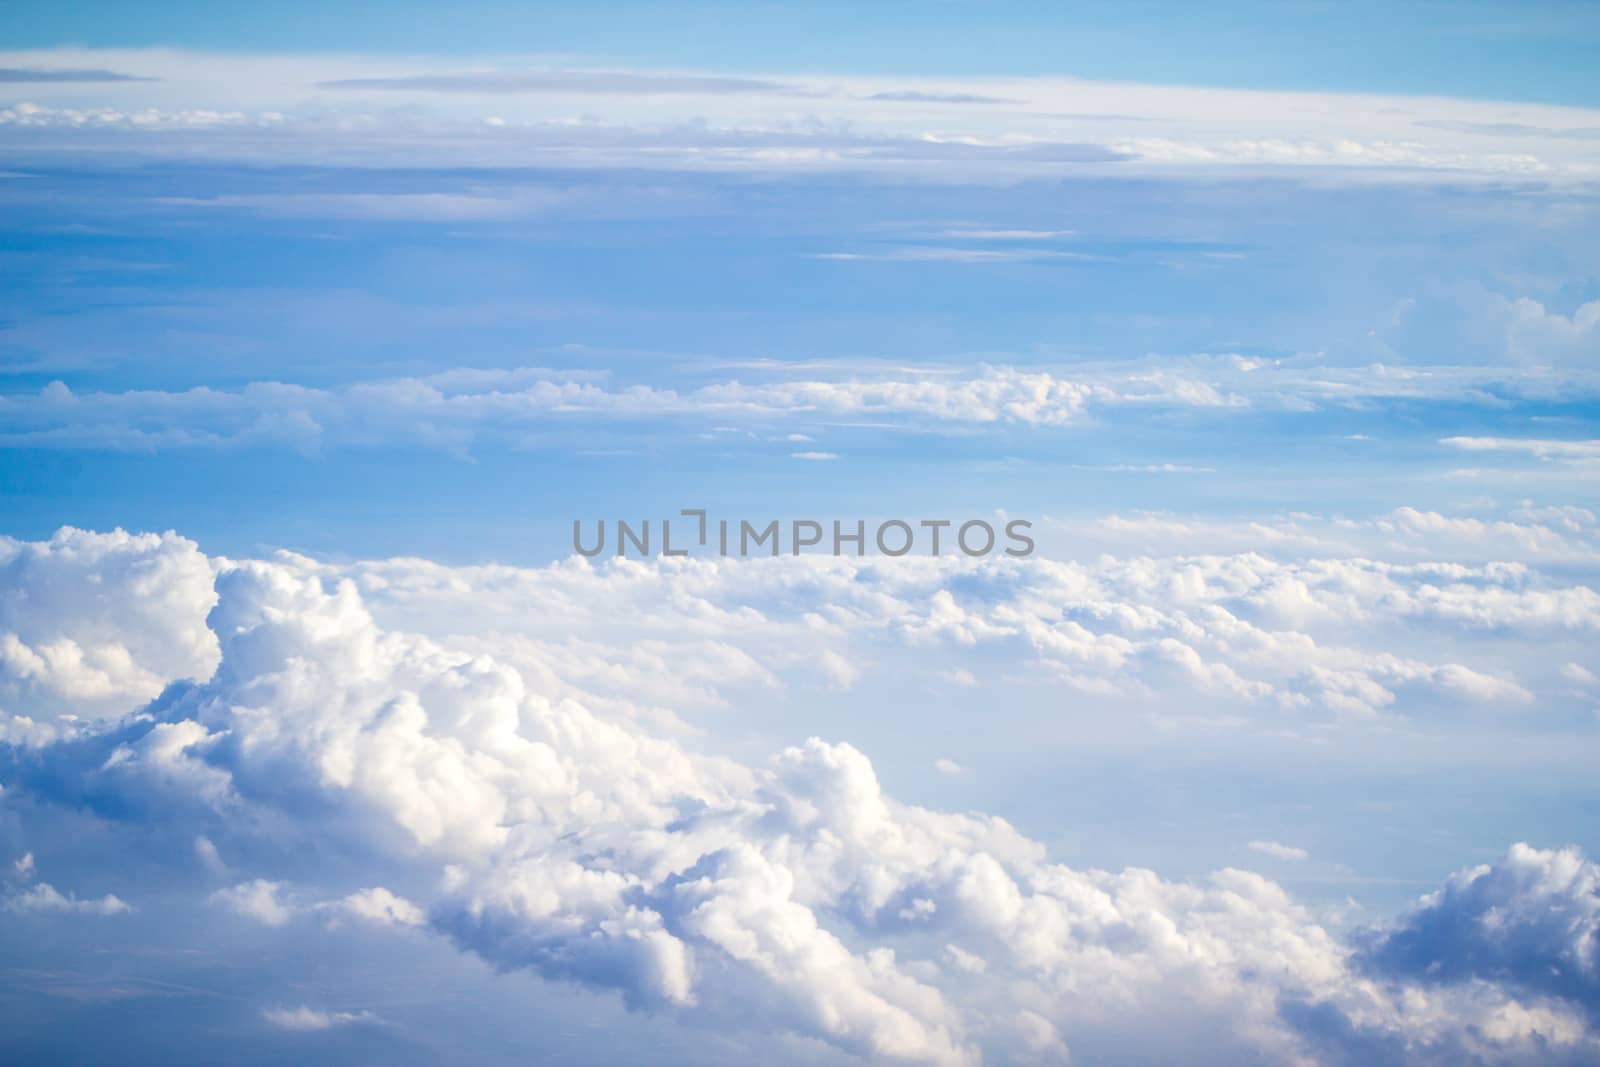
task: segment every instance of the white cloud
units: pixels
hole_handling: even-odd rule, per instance
[[[917,78],[699,71],[553,69],[535,57],[504,57],[490,69],[463,70],[455,58],[342,55],[239,55],[170,50],[62,49],[0,52],[0,63],[9,69],[116,72],[121,80],[28,83],[26,100],[0,110],[0,133],[11,152],[75,150],[256,161],[477,166],[503,164],[666,169],[915,173],[919,180],[1008,180],[1076,168],[1131,175],[1315,170],[1321,174],[1550,182],[1588,180],[1598,159],[1596,142],[1570,132],[1600,126],[1594,109],[1398,96],[1214,89],[1099,82],[1068,78]],[[996,228],[992,239],[1028,240],[1032,231]]]
[[[876,251],[815,253],[812,258],[837,261],[940,263],[969,264],[1001,264],[1061,260],[1083,261],[1095,258],[1087,254],[1051,249],[1022,248],[982,249],[974,248],[925,246],[918,245]]]
[[[97,899],[80,899],[71,893],[63,894],[47,882],[39,882],[26,890],[11,895],[3,900],[5,910],[21,913],[72,913],[108,916],[126,913],[131,910],[130,906],[113,894],[107,894]]]
[[[1552,311],[1537,301],[1523,297],[1512,301],[1498,300],[1507,321],[1507,349],[1512,356],[1527,363],[1548,364],[1570,361],[1592,361],[1600,352],[1600,299],[1579,305],[1569,317]]]
[[[943,231],[942,237],[977,240],[1014,241],[1053,240],[1074,236],[1075,231],[1056,229],[1046,230],[1024,229],[1011,229],[958,228]]]
[[[1568,663],[1563,666],[1562,671],[1563,676],[1574,683],[1585,686],[1595,686],[1600,685],[1600,678],[1593,672],[1577,663]]]
[[[418,906],[382,887],[372,887],[351,894],[339,902],[339,906],[353,916],[383,925],[422,926],[425,920],[425,914]]]
[[[1540,459],[1573,460],[1600,460],[1600,440],[1570,440],[1456,436],[1442,439],[1441,443],[1452,447],[1470,451],[1511,452],[1528,454]]]
[[[1514,684],[1479,669],[1397,654],[1377,629],[1418,618],[1453,633],[1481,617],[1534,634],[1595,628],[1600,610],[1569,587],[1542,589],[1527,568],[1318,559],[1294,564],[1250,555],[977,566],[957,560],[784,562],[783,568],[699,561],[451,569],[416,559],[330,565],[286,554],[272,561],[217,561],[216,601],[208,616],[222,659],[210,679],[172,692],[141,716],[29,751],[51,774],[8,781],[8,789],[48,788],[57,805],[91,793],[194,841],[196,820],[228,810],[229,858],[244,880],[213,895],[215,904],[274,927],[311,913],[434,932],[498,965],[620,991],[627,1002],[732,1031],[793,1032],[869,1058],[955,1064],[1067,1055],[1077,1042],[1115,1046],[1126,1059],[1162,1059],[1169,1041],[1209,1035],[1219,1058],[1303,1059],[1314,1036],[1285,1003],[1336,1015],[1352,1039],[1395,1040],[1444,1063],[1464,1041],[1486,1062],[1522,1063],[1541,1040],[1583,1055],[1597,1039],[1576,1008],[1588,987],[1502,981],[1489,971],[1457,984],[1391,963],[1399,949],[1373,950],[1391,977],[1369,978],[1344,944],[1268,879],[1228,869],[1196,882],[1063,866],[1001,819],[922,809],[886,793],[870,760],[853,746],[810,739],[755,765],[699,755],[622,709],[661,681],[611,677],[610,700],[590,696],[594,675],[570,672],[606,625],[610,650],[654,629],[685,645],[739,643],[774,676],[799,629],[841,656],[862,639],[947,651],[988,645],[1026,652],[1076,684],[1114,688],[1169,684],[1291,711],[1314,699],[1384,710],[1416,686],[1514,699]],[[1586,860],[1513,851],[1492,880],[1496,913],[1519,916],[1495,936],[1508,952],[1562,953],[1573,928],[1542,919],[1553,900],[1581,919]],[[408,901],[365,876],[356,890],[271,870],[285,851],[338,855],[356,839],[365,865],[404,875]],[[561,641],[472,632],[532,606]],[[1313,640],[1297,628],[1327,617],[1345,643]],[[439,638],[379,618],[428,620]],[[670,673],[677,657],[666,648],[646,671]],[[182,609],[205,617],[206,597]]]
[[[866,374],[850,367],[761,365],[757,380],[720,380],[674,389],[650,385],[607,385],[604,375],[529,367],[504,370],[457,368],[422,377],[359,382],[324,388],[260,381],[235,389],[77,393],[56,381],[35,393],[0,396],[0,445],[149,451],[180,448],[277,447],[312,453],[328,447],[397,442],[461,453],[477,443],[517,446],[543,427],[600,422],[612,427],[674,420],[749,428],[750,424],[891,421],[935,430],[994,425],[1054,427],[1125,409],[1187,409],[1219,416],[1250,410],[1302,412],[1414,399],[1499,405],[1506,394],[1533,398],[1600,394],[1600,378],[1583,369],[1521,379],[1502,370],[1454,367],[1329,367],[1298,361],[1267,362],[1230,356],[1195,356],[1027,369],[995,365],[902,369]],[[1516,441],[1511,439],[1452,437],[1444,444],[1476,450],[1517,449],[1555,457],[1594,458],[1595,442]],[[1209,472],[1207,467],[1175,464],[1122,465],[1106,469],[1182,473]],[[834,376],[797,377],[807,368]]]
[[[290,218],[321,218],[326,217],[383,220],[458,222],[492,221],[536,217],[549,213],[552,208],[570,202],[571,198],[551,191],[520,189],[511,190],[471,189],[458,193],[425,192],[409,193],[349,193],[233,194],[202,198],[162,198],[161,203],[190,207],[246,210],[273,217]]]
[[[262,1017],[270,1024],[283,1030],[315,1032],[356,1024],[369,1024],[378,1022],[377,1017],[368,1012],[332,1012],[317,1010],[303,1005],[295,1008],[270,1008],[262,1011]]]
[[[71,715],[90,718],[121,713],[156,696],[167,682],[183,677],[209,677],[218,657],[216,640],[203,621],[214,598],[212,566],[192,542],[172,534],[91,533],[64,527],[48,542],[29,543],[0,537],[0,672],[0,716],[26,708],[33,719]]]
[[[207,871],[217,876],[225,876],[229,869],[212,840],[204,835],[197,835],[194,841],[194,848],[196,857]]]
[[[1293,861],[1301,861],[1307,859],[1309,855],[1306,849],[1266,840],[1252,840],[1247,844],[1250,849],[1277,859]]]
[[[294,913],[293,909],[278,897],[283,888],[281,883],[264,879],[257,879],[216,891],[211,898],[213,902],[236,913],[269,926],[280,926],[290,921]]]

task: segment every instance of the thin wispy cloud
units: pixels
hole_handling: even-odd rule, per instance
[[[814,253],[812,258],[839,261],[941,263],[966,264],[997,264],[1048,261],[1091,261],[1100,258],[1089,254],[1050,249],[980,249],[956,247],[908,246],[900,248],[878,251]]]
[[[35,84],[39,85],[89,83],[148,82],[160,80],[152,76],[136,75],[103,69],[43,68],[0,67],[0,84]]]
[[[1248,843],[1248,847],[1253,851],[1269,856],[1275,859],[1290,861],[1303,861],[1309,857],[1309,853],[1303,848],[1286,845],[1274,841],[1264,840],[1253,840]]]
[[[943,231],[941,237],[977,240],[1018,241],[1054,240],[1073,236],[1075,231],[1067,229],[1014,229],[954,228]]]
[[[1600,460],[1600,440],[1573,440],[1491,437],[1456,436],[1442,439],[1440,443],[1457,449],[1475,452],[1499,452],[1528,455],[1543,460]]]
[[[903,103],[965,104],[1015,104],[1017,100],[973,93],[951,92],[946,93],[922,90],[908,89],[878,92],[864,98],[873,101]]]
[[[507,70],[446,74],[425,74],[391,77],[351,78],[318,82],[318,89],[498,94],[511,93],[646,96],[675,95],[720,95],[748,93],[794,95],[805,92],[797,87],[772,80],[689,74],[651,74],[597,71],[522,71]]]
[[[1582,182],[1593,170],[1600,122],[1587,109],[1518,105],[1516,122],[1507,124],[1505,105],[1473,100],[1183,87],[1040,77],[1007,78],[997,93],[993,79],[926,79],[634,68],[593,70],[498,65],[476,70],[451,57],[416,57],[398,70],[395,60],[355,55],[221,55],[202,52],[76,49],[12,52],[0,57],[15,84],[31,83],[43,96],[0,109],[0,139],[20,130],[48,130],[83,149],[183,159],[200,150],[238,160],[359,161],[465,161],[488,166],[535,158],[549,165],[714,170],[737,166],[777,172],[866,171],[897,174],[913,161],[945,163],[918,173],[922,181],[1014,180],[1020,177],[1057,177],[1067,165],[1126,164],[1128,173],[1308,169],[1332,178],[1385,173],[1410,181]],[[101,93],[94,103],[58,98],[52,86]],[[132,142],[104,138],[125,131],[163,134]],[[180,87],[152,99],[146,79]],[[36,136],[7,146],[14,151],[43,150]],[[405,97],[412,110],[396,111],[382,97]],[[582,98],[584,111],[574,115],[561,99]],[[266,139],[239,137],[242,130],[272,131]]]

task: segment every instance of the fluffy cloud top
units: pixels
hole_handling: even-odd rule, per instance
[[[172,534],[96,534],[65,528],[46,543],[28,543],[0,537],[0,712],[35,720],[116,715],[156,696],[169,681],[187,677],[208,678],[217,663],[218,645],[203,617],[214,599],[212,564],[192,542]],[[13,719],[10,728],[26,730],[30,724]]]
[[[1422,982],[1459,983],[1478,980],[1508,983],[1536,994],[1561,997],[1579,1005],[1600,1021],[1600,868],[1573,849],[1545,851],[1517,844],[1500,863],[1460,872],[1390,927],[1375,935],[1366,956],[1373,970]]]
[[[1593,997],[1594,867],[1576,854],[1515,848],[1497,866],[1460,875],[1361,954],[1332,935],[1277,885],[1249,871],[1224,870],[1199,883],[1166,881],[1148,870],[1084,871],[1049,861],[1044,849],[996,817],[937,812],[889,796],[867,756],[851,746],[810,739],[755,767],[699,755],[553,680],[559,672],[470,638],[439,639],[379,624],[362,589],[424,605],[448,572],[413,560],[340,571],[289,555],[275,561],[218,562],[214,608],[181,566],[161,571],[208,623],[221,657],[208,679],[173,687],[136,717],[75,729],[69,738],[5,750],[5,791],[179,829],[182,841],[218,834],[241,880],[212,897],[245,920],[279,926],[342,915],[395,931],[424,927],[499,965],[619,991],[629,1003],[735,1031],[779,1028],[873,1059],[947,1064],[1063,1058],[1074,1044],[1117,1047],[1125,1058],[1171,1056],[1174,1042],[1202,1042],[1219,1056],[1301,1063],[1327,1035],[1307,1021],[1337,1017],[1351,1042],[1401,1042],[1416,1062],[1529,1062],[1547,1054],[1595,1055],[1600,1043],[1583,1014]],[[1291,576],[1259,559],[1115,565],[1105,574],[1065,565],[971,575],[1006,591],[963,605],[934,561],[900,579],[855,565],[811,577],[839,625],[885,625],[912,641],[1024,640],[1071,669],[1154,662],[1247,696],[1264,684],[1168,645],[1195,627],[1104,598],[1149,588],[1237,648],[1271,648],[1260,632],[1213,604],[1217,591],[1271,590]],[[723,619],[762,626],[761,614],[716,590],[773,577],[756,566],[559,566],[544,572],[469,571],[450,579],[478,602],[489,584],[562,615],[612,584],[636,599],[660,582],[678,583],[671,618],[714,633]],[[1519,604],[1491,572],[1427,569],[1428,589],[1405,592],[1410,569],[1363,567],[1293,573],[1294,603],[1460,620],[1458,603],[1488,590],[1493,604]],[[388,890],[287,882],[271,858],[296,841],[312,853],[361,854],[429,890],[414,903]],[[117,910],[117,897],[89,907],[41,886],[14,898],[19,909]],[[315,1029],[356,1020],[347,1014],[276,1008],[275,1025]],[[144,558],[194,551],[169,539],[109,536]],[[1360,694],[1355,665],[1314,665],[1309,678]],[[1533,625],[1592,625],[1546,608],[1521,608]],[[1377,678],[1445,670],[1380,659]],[[28,552],[80,554],[78,534]],[[101,552],[109,575],[128,570],[130,561]],[[68,580],[93,589],[99,572],[89,567]],[[1111,618],[1116,630],[1098,638],[1087,624]]]

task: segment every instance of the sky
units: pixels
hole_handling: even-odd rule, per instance
[[[1600,1059],[1600,658],[1600,85],[1590,68],[1600,26],[1592,4],[1050,4],[948,2],[840,4],[418,4],[8,4],[0,24],[0,1059],[21,1063],[657,1063],[1580,1064]],[[779,552],[661,554],[696,518],[780,527]],[[961,552],[955,529],[1023,521],[1035,547],[1026,557]],[[865,529],[866,550],[791,552],[797,521]],[[904,557],[874,548],[872,531],[899,520],[918,538]],[[616,557],[618,522],[653,529],[652,554]],[[573,541],[604,521],[612,540],[591,559]],[[951,522],[936,556],[922,522]]]

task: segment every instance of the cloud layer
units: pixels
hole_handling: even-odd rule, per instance
[[[752,366],[742,377],[672,388],[645,384],[613,385],[605,371],[457,368],[419,377],[365,381],[324,388],[264,380],[234,389],[202,388],[77,393],[57,380],[33,394],[0,395],[0,446],[154,451],[174,448],[272,446],[314,452],[326,445],[406,444],[459,451],[475,444],[515,445],[550,425],[685,422],[760,426],[892,423],[933,430],[999,426],[1058,427],[1124,410],[1183,411],[1219,415],[1249,410],[1294,414],[1411,401],[1502,406],[1508,398],[1542,400],[1562,395],[1570,401],[1595,394],[1600,381],[1582,368],[1523,378],[1500,370],[1457,367],[1335,367],[1234,356],[1203,356],[1045,369],[1002,366],[864,372],[820,365],[829,377],[812,377],[775,365]],[[1441,442],[1453,450],[1523,452],[1546,460],[1592,461],[1595,442],[1450,437]]]
[[[1595,866],[1579,855],[1516,847],[1495,865],[1461,874],[1413,912],[1355,945],[1341,941],[1278,886],[1255,873],[1227,868],[1200,882],[1066,867],[999,818],[934,811],[889,796],[862,751],[812,738],[756,765],[699,755],[641,719],[638,701],[692,683],[694,651],[720,659],[708,678],[784,670],[760,640],[805,626],[823,648],[838,631],[878,630],[906,643],[1022,642],[1074,684],[1114,688],[1177,672],[1185,685],[1271,703],[1321,702],[1334,713],[1382,711],[1386,686],[1424,684],[1459,698],[1517,704],[1521,683],[1462,666],[1323,647],[1244,620],[1243,605],[1273,624],[1327,615],[1469,629],[1486,624],[1544,634],[1600,626],[1592,592],[1541,588],[1526,570],[1359,563],[1274,564],[1261,557],[979,567],[942,561],[902,568],[846,561],[808,566],[620,564],[454,570],[410,559],[342,568],[287,555],[273,561],[208,560],[181,538],[63,533],[50,543],[12,546],[33,562],[7,585],[29,597],[38,581],[72,605],[55,630],[143,625],[120,600],[160,602],[180,634],[198,618],[212,637],[177,662],[141,651],[143,670],[177,682],[139,714],[94,725],[55,717],[68,736],[7,746],[0,762],[6,797],[94,810],[136,832],[149,825],[203,837],[232,879],[210,905],[258,923],[369,922],[388,930],[426,929],[498,965],[620,992],[627,1002],[735,1033],[794,1032],[870,1059],[928,1063],[1059,1062],[1075,1047],[1158,1061],[1185,1044],[1213,1050],[1215,1061],[1338,1062],[1374,1048],[1401,1049],[1408,1062],[1578,1062],[1600,1050],[1592,1018]],[[600,654],[593,634],[551,643],[448,631],[464,618],[494,628],[492,604],[562,626],[583,617],[636,620]],[[351,885],[272,869],[287,840],[310,854],[341,855]],[[273,1025],[318,1030],[365,1020],[359,1013],[267,1006]],[[14,897],[16,910],[118,911],[41,886]],[[674,622],[686,647],[638,649],[669,668],[618,658],[623,642]],[[378,621],[373,611],[433,619],[439,638]],[[130,573],[148,576],[138,591],[89,595]],[[609,684],[583,667],[586,649],[615,664]],[[19,706],[47,719],[54,696]],[[406,895],[374,882],[374,873],[412,886]]]
[[[0,109],[0,135],[19,150],[57,152],[71,147],[159,155],[186,155],[202,146],[211,157],[385,161],[399,153],[409,161],[647,167],[654,169],[915,173],[920,180],[1006,179],[1078,168],[1128,171],[1316,171],[1450,180],[1593,181],[1599,142],[1584,133],[1600,125],[1590,109],[1416,97],[1213,89],[1090,82],[1065,78],[898,78],[827,75],[729,75],[703,71],[570,69],[510,56],[464,71],[457,60],[421,57],[219,55],[199,52],[60,49],[0,54],[0,65],[28,95]]]

